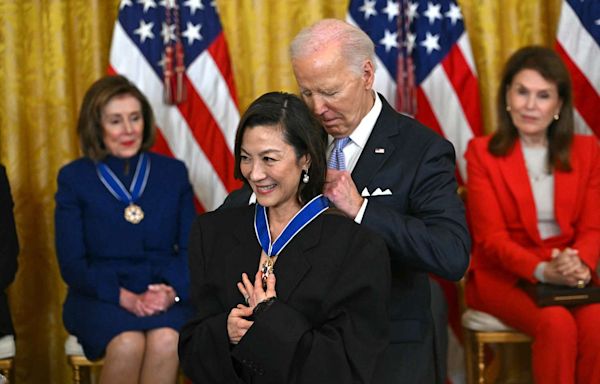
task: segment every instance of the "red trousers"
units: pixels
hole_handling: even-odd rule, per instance
[[[507,324],[533,337],[532,352],[532,363],[535,382],[542,384],[569,384],[573,383],[584,384],[600,384],[600,304],[592,304],[573,307],[551,306],[542,308],[537,306],[529,296],[519,287],[496,280],[490,281],[473,276],[467,285],[467,300],[469,307],[489,313],[497,317]]]

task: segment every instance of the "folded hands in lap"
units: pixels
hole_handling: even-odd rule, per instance
[[[572,249],[567,247],[563,250],[555,249],[552,250],[552,258],[550,262],[548,262],[544,271],[544,277],[547,282],[558,285],[563,285],[575,287],[580,285],[582,283],[587,284],[591,279],[591,269],[583,262],[579,256],[578,250]]]
[[[164,284],[151,284],[145,292],[137,294],[124,288],[120,288],[120,305],[130,312],[140,317],[155,315],[166,311],[169,307],[175,303],[176,291],[171,287]]]

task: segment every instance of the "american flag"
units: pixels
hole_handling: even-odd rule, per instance
[[[468,141],[474,136],[482,133],[478,83],[469,41],[463,22],[463,17],[459,7],[455,1],[361,0],[351,0],[347,20],[365,31],[375,43],[377,69],[374,87],[397,109],[412,115],[422,123],[440,133],[453,143],[457,154],[457,164],[462,178],[466,177],[463,155]]]
[[[556,49],[562,57],[566,64],[572,77],[574,94],[576,131],[581,133],[594,134],[600,139],[600,116],[598,112],[600,105],[600,0],[564,0],[557,34]]]
[[[412,115],[421,122],[444,136],[454,145],[457,155],[458,177],[465,181],[466,169],[463,155],[470,138],[482,134],[482,126],[477,76],[468,36],[465,30],[462,13],[456,1],[446,0],[409,1],[405,0],[351,0],[346,21],[359,27],[369,35],[375,44],[376,64],[375,89],[400,111]],[[462,348],[459,341],[461,337],[460,317],[455,285],[437,278],[444,290],[449,303],[449,326],[448,381],[453,383],[464,382],[464,367]]]
[[[240,182],[233,178],[234,161],[233,146],[239,115],[228,50],[214,1],[198,0],[122,0],[113,32],[109,72],[124,75],[137,85],[148,98],[153,108],[159,133],[154,150],[179,158],[184,161],[188,169],[200,211],[211,210],[219,206],[230,191],[240,186]],[[173,71],[177,65],[177,57],[165,53],[167,45],[176,50],[178,40],[185,56],[179,61],[183,68],[181,80],[185,101],[175,104],[165,104],[164,71],[170,57]],[[176,93],[176,82],[174,78],[172,92]]]

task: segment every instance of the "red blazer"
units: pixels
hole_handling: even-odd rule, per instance
[[[598,281],[596,270],[600,254],[600,149],[596,138],[576,135],[571,150],[572,172],[554,171],[555,194],[554,199],[555,218],[561,230],[560,235],[542,241],[537,228],[536,209],[519,140],[510,153],[502,157],[494,157],[487,150],[489,137],[476,138],[471,141],[465,156],[467,161],[468,177],[467,187],[468,193],[467,204],[473,240],[471,271],[478,289],[494,289],[493,281],[502,284],[515,284],[519,278],[534,281],[533,273],[538,262],[551,259],[551,249],[569,247],[579,250],[580,257],[592,269],[594,280]]]

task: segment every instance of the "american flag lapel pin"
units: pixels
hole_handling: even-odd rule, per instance
[[[375,148],[375,154],[383,154],[385,153],[385,149],[383,148]]]

